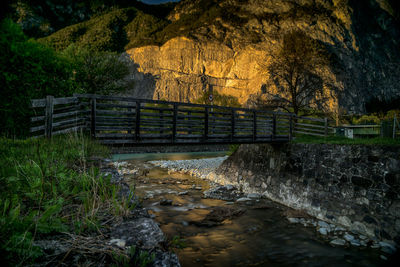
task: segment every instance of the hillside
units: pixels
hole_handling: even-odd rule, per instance
[[[330,108],[335,111],[342,107],[349,111],[359,112],[365,111],[365,104],[372,99],[388,100],[400,98],[400,32],[398,10],[393,1],[377,0],[364,1],[346,0],[285,0],[281,1],[275,0],[266,1],[260,0],[189,0],[179,2],[167,16],[161,17],[136,8],[119,8],[81,23],[69,26],[43,39],[58,49],[62,49],[73,43],[103,50],[126,51],[138,65],[140,72],[150,74],[155,82],[153,97],[181,101],[191,101],[201,96],[204,90],[215,90],[222,94],[228,94],[237,97],[242,104],[261,93],[261,87],[268,81],[268,75],[265,71],[264,62],[268,64],[269,56],[273,54],[284,33],[299,29],[325,46],[332,56],[332,64],[326,74],[334,80],[333,88],[326,88],[326,94],[331,97]]]

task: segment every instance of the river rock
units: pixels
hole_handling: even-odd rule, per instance
[[[325,236],[326,234],[327,236],[328,232],[327,228],[325,228],[321,227],[320,229],[319,227],[319,232],[320,234]]]
[[[236,202],[243,202],[249,201],[253,200],[247,197],[243,197],[238,199],[237,198]]]
[[[144,249],[151,249],[157,247],[161,242],[165,241],[165,237],[159,226],[157,225],[155,221],[149,218],[139,218],[137,219],[131,220],[114,226],[111,230],[111,239],[117,239],[126,240],[126,246],[136,246],[140,244],[140,247]]]
[[[346,241],[342,239],[335,239],[331,241],[330,244],[336,246],[344,246],[346,243]]]
[[[294,218],[291,217],[287,218],[290,223],[299,223],[300,221],[300,219],[298,218]]]
[[[381,245],[381,250],[386,253],[391,254],[395,253],[396,251],[396,247],[393,245],[389,243],[385,242],[381,241],[383,242],[379,242],[380,247]]]
[[[126,242],[125,240],[121,239],[111,239],[108,243],[111,245],[115,245],[121,248],[125,248]]]
[[[161,199],[159,203],[159,204],[164,206],[171,205],[172,205],[172,200],[168,199]]]
[[[187,195],[188,193],[188,191],[182,191],[184,192],[179,192],[178,195]]]
[[[171,252],[165,252],[159,249],[158,249],[154,252],[155,254],[155,259],[151,266],[164,267],[179,267],[181,266],[178,259],[177,255]]]
[[[323,221],[318,221],[318,226],[324,228],[329,229],[330,227],[331,226],[327,223]]]
[[[354,236],[350,234],[346,233],[343,237],[346,241],[351,242],[354,240]]]
[[[257,193],[249,193],[247,196],[247,198],[254,199],[260,199],[261,198],[261,194]]]

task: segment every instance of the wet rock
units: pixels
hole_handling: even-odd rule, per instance
[[[291,218],[287,218],[290,223],[300,223],[300,219],[298,218],[293,218],[289,217]]]
[[[343,237],[346,241],[350,242],[354,241],[354,236],[350,234],[346,233]]]
[[[336,239],[335,239],[330,242],[331,245],[338,246],[344,246],[346,243],[346,241],[342,239],[338,239],[340,238]]]
[[[159,203],[159,204],[163,206],[172,205],[172,200],[168,199],[161,199]]]
[[[214,207],[209,214],[207,214],[205,218],[199,221],[192,221],[189,223],[197,226],[201,226],[210,227],[220,225],[222,224],[224,220],[239,216],[243,214],[243,213],[247,210],[238,208],[218,207]]]
[[[181,266],[178,259],[177,255],[171,252],[165,252],[161,250],[156,250],[155,255],[155,259],[152,265],[152,266],[163,267],[179,267]]]
[[[325,236],[326,234],[327,236],[328,232],[327,228],[325,228],[321,227],[320,229],[319,227],[319,232],[320,234]]]
[[[238,199],[237,198],[236,202],[245,202],[253,200],[252,199],[245,197],[243,197]]]
[[[139,245],[144,249],[151,249],[157,247],[160,242],[166,241],[163,233],[157,224],[152,219],[148,218],[139,218],[137,219],[131,220],[114,226],[111,230],[111,239],[117,239],[126,240],[126,246]]]
[[[381,245],[381,250],[386,253],[391,254],[395,253],[396,251],[396,247],[393,245],[389,243],[385,242],[379,242],[380,247]]]
[[[385,256],[384,255],[380,255],[380,257],[381,259],[386,261],[387,260],[389,259]]]
[[[186,221],[182,221],[181,223],[183,226],[187,226],[190,224]]]
[[[247,196],[247,198],[254,199],[260,199],[261,198],[261,194],[255,193],[249,193]]]
[[[358,246],[356,247],[361,246],[361,244],[359,240],[355,239],[354,238],[351,242],[350,240],[350,244],[353,246]]]
[[[126,242],[125,240],[121,239],[111,239],[108,243],[111,245],[115,245],[121,248],[125,248]]]
[[[225,186],[225,189],[229,191],[235,190],[236,189],[233,185],[229,184]]]
[[[207,190],[203,192],[205,198],[219,199],[222,200],[228,201],[232,201],[236,199],[238,195],[238,192],[235,190],[227,190],[226,187],[222,186],[221,186]]]
[[[330,227],[331,226],[327,223],[323,221],[318,221],[318,226],[321,227],[329,229]]]
[[[177,194],[181,196],[182,195],[187,195],[188,193],[188,191],[182,191],[184,192],[180,192]]]

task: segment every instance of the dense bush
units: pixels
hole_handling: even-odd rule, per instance
[[[87,21],[73,25],[67,27],[45,38],[38,39],[40,42],[49,44],[57,50],[62,50],[75,43],[80,46],[95,51],[123,51],[124,47],[128,42],[128,40],[124,28],[128,23],[132,21],[138,11],[136,8],[126,8],[124,9],[117,9],[109,12],[103,15],[97,16]]]
[[[46,95],[63,96],[70,95],[74,90],[74,82],[71,76],[72,70],[71,65],[63,56],[59,55],[53,50],[32,40],[28,40],[18,25],[7,19],[0,22],[0,48],[1,52],[0,57],[0,118],[1,132],[5,132],[12,135],[26,135],[27,128],[21,126],[28,125],[29,111],[29,100],[33,98],[40,98]]]
[[[106,94],[111,92],[122,91],[130,87],[132,81],[125,78],[130,72],[132,62],[123,58],[116,53],[108,52],[98,52],[72,46],[61,52],[57,52],[46,46],[33,40],[28,40],[18,25],[9,20],[3,20],[0,25],[0,48],[2,52],[0,56],[0,134],[11,136],[27,136],[31,112],[29,108],[30,99],[42,98],[49,94],[58,97],[71,96],[74,92],[102,93]]]
[[[133,81],[130,79],[124,79],[130,74],[130,65],[133,63],[117,53],[93,51],[72,45],[60,53],[68,60],[73,68],[73,79],[75,83],[76,91],[79,91],[87,93],[107,94],[119,92],[129,89],[133,86]]]

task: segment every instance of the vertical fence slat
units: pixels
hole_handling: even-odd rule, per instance
[[[49,95],[49,96],[46,97],[45,117],[45,135],[47,138],[51,138],[52,137],[53,121],[54,102],[54,97]]]
[[[205,107],[205,114],[204,121],[205,119],[204,126],[204,141],[208,140],[209,123],[209,108],[207,107]]]
[[[235,111],[236,110],[232,109],[231,118],[231,141],[235,140],[234,139],[235,131]]]
[[[324,120],[324,128],[325,126],[324,131],[325,129],[324,134],[326,138],[328,135],[328,118],[325,117]]]
[[[274,140],[276,135],[276,114],[273,114],[272,127],[272,140]]]
[[[291,115],[289,115],[289,140],[291,141],[293,138],[293,116]]]
[[[96,101],[97,103],[96,98],[91,98],[90,102],[91,104],[91,134],[92,138],[96,138]]]
[[[173,117],[172,134],[172,142],[174,143],[176,142],[177,124],[176,126],[177,122],[177,113],[178,107],[176,103],[174,103],[173,106]]]
[[[257,137],[257,118],[256,111],[253,111],[253,142],[256,141]]]
[[[135,129],[135,140],[138,142],[140,139],[140,111],[141,105],[140,101],[136,101],[136,112]]]

